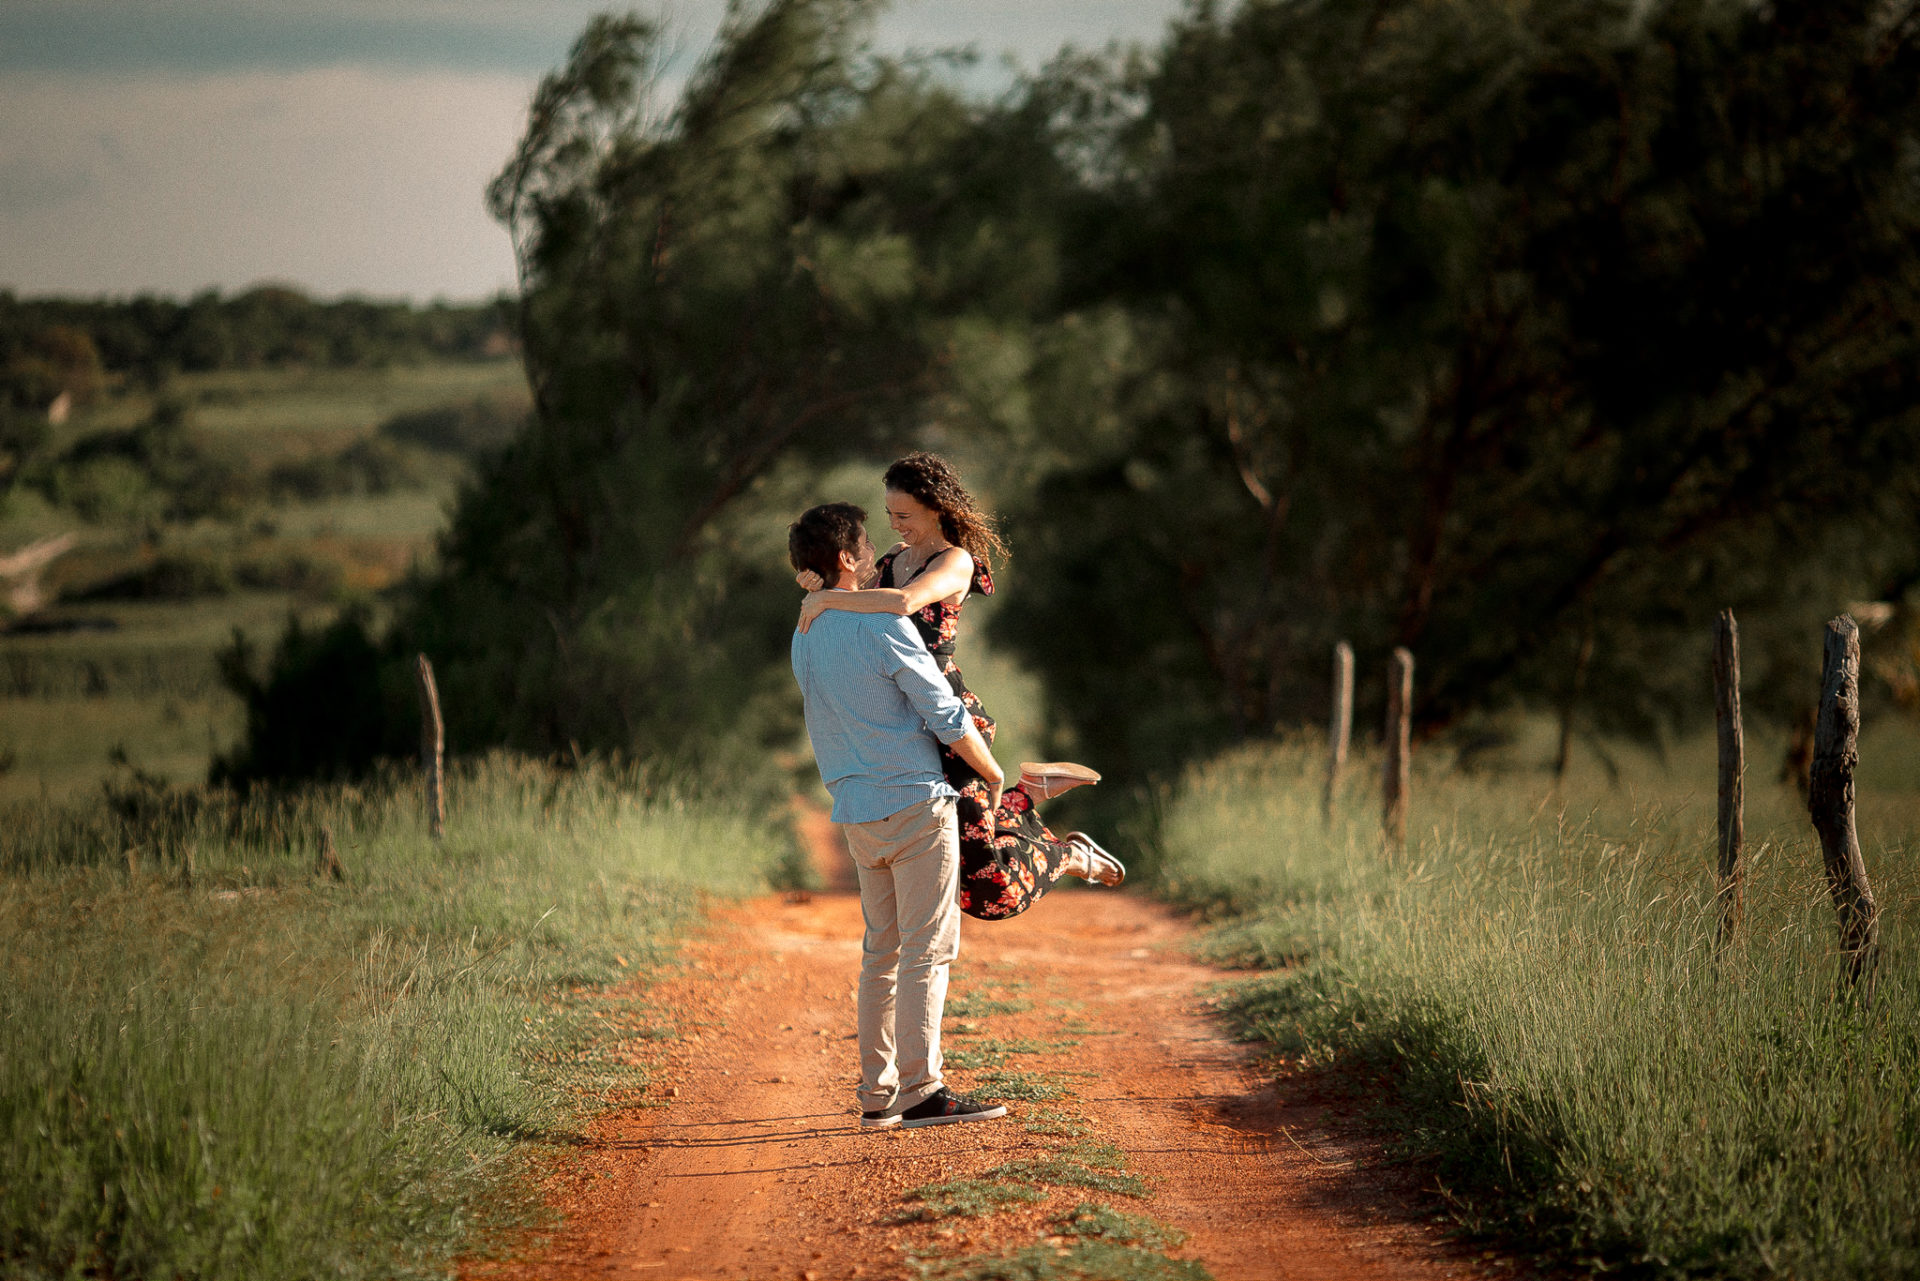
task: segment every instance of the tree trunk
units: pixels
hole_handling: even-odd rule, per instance
[[[1822,682],[1809,783],[1809,812],[1821,841],[1828,884],[1839,919],[1839,931],[1847,981],[1870,1002],[1878,956],[1877,907],[1869,885],[1856,831],[1854,771],[1858,760],[1859,703],[1858,684],[1860,657],[1858,627],[1846,614],[1827,624]]]
[[[1351,646],[1343,640],[1335,646],[1334,661],[1332,707],[1329,730],[1329,751],[1323,803],[1323,821],[1331,825],[1337,790],[1346,764],[1351,736],[1354,657]]]
[[[432,665],[425,654],[417,655],[418,688],[421,707],[421,752],[430,834],[436,841],[444,835],[444,802],[443,781],[444,729]]]
[[[1732,611],[1724,608],[1717,619],[1712,664],[1715,688],[1718,747],[1718,892],[1721,908],[1719,945],[1727,945],[1739,927],[1743,906],[1741,859],[1744,838],[1743,817],[1744,744],[1740,695],[1740,670],[1738,626]]]
[[[1553,769],[1556,784],[1563,779],[1569,764],[1573,723],[1594,648],[1594,634],[1590,624],[1583,632],[1568,690],[1561,708],[1558,742]]]
[[[1388,696],[1383,773],[1383,833],[1387,849],[1396,852],[1405,848],[1406,816],[1410,786],[1410,724],[1413,672],[1413,656],[1402,646],[1394,650],[1389,665]]]

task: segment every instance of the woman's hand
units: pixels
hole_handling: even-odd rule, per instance
[[[812,593],[820,591],[825,585],[824,580],[816,573],[810,570],[801,570],[796,576],[795,581],[805,592]],[[805,630],[804,625],[801,630]]]
[[[803,634],[808,631],[813,621],[826,611],[831,594],[814,588],[803,600],[796,629]],[[808,575],[813,577],[818,581],[817,575]]]

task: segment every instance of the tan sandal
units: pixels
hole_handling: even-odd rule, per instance
[[[1047,800],[1075,787],[1099,783],[1102,775],[1086,766],[1068,762],[1040,763],[1022,762],[1019,787],[1036,800]]]
[[[1084,879],[1109,887],[1117,887],[1125,881],[1128,872],[1123,863],[1083,832],[1074,831],[1067,834],[1066,841],[1080,851],[1087,864],[1087,870],[1082,874]]]

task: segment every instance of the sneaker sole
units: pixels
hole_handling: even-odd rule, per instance
[[[899,1122],[903,1128],[916,1128],[995,1119],[1007,1115],[1007,1109],[1003,1104],[986,1110],[952,1115],[912,1119],[903,1119]]]
[[[894,1115],[875,1119],[861,1118],[859,1124],[862,1129],[882,1129],[894,1127],[902,1123],[900,1115]]]

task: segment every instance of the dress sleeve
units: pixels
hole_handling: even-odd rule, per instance
[[[980,557],[975,557],[971,588],[973,592],[987,597],[994,593],[994,586],[990,568],[986,561]]]

